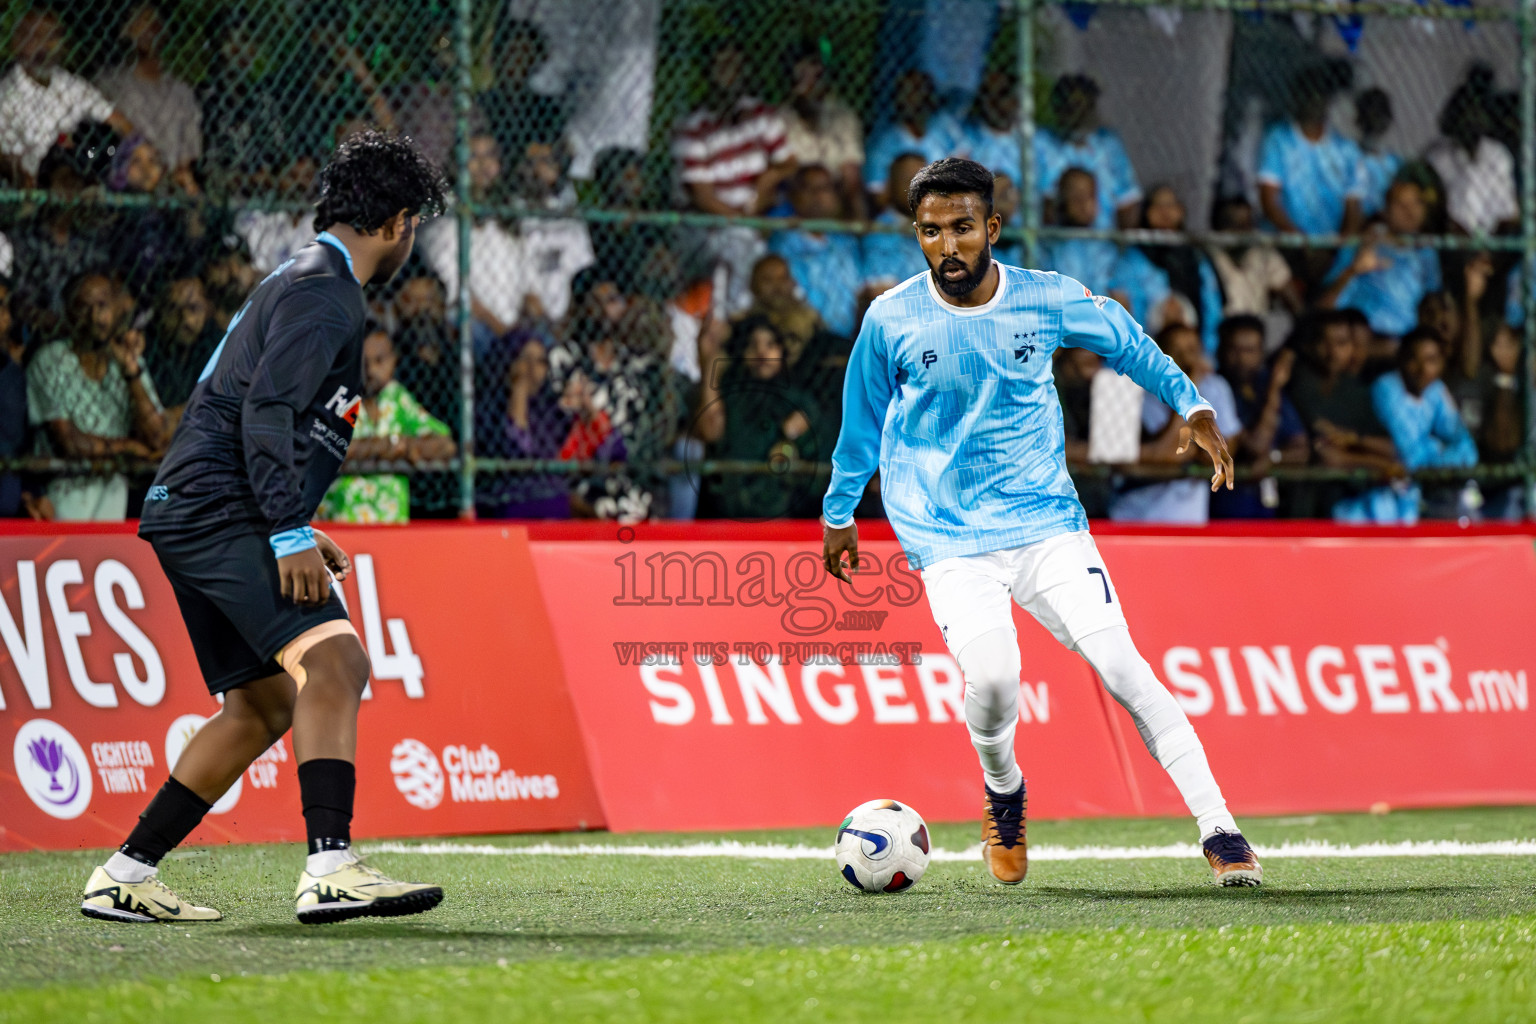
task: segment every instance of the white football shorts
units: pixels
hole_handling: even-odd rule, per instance
[[[974,639],[995,629],[1014,629],[1010,601],[1024,608],[1062,644],[1075,651],[1079,640],[1103,629],[1126,624],[1122,608],[1104,563],[1089,531],[1062,534],[1035,544],[980,554],[943,559],[921,571],[933,616],[955,657]]]

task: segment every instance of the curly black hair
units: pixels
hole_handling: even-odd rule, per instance
[[[313,225],[318,232],[333,224],[343,223],[362,233],[374,233],[403,209],[410,215],[435,216],[443,211],[448,186],[440,170],[426,158],[408,136],[367,129],[351,134],[339,146],[320,175],[320,197]]]

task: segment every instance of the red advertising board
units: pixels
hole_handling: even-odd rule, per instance
[[[868,540],[865,569],[850,588],[826,577],[810,524],[714,529],[668,525],[596,535],[496,524],[333,530],[357,566],[343,591],[375,670],[359,729],[359,837],[606,827],[618,830],[724,829],[827,824],[867,798],[898,796],[934,820],[976,820],[981,778],[962,721],[963,681],[930,616],[920,582],[889,538]],[[1104,535],[1098,540],[1140,650],[1191,717],[1236,813],[1295,813],[1393,806],[1536,802],[1536,758],[1529,678],[1536,670],[1536,550],[1528,537],[1225,537]],[[218,705],[205,692],[171,593],[147,545],[120,529],[0,535],[0,849],[97,847],[119,842],[191,733]],[[1084,662],[1016,609],[1023,660],[1018,748],[1036,818],[1184,813],[1179,797]],[[251,767],[193,841],[293,840],[303,834],[287,738]]]
[[[979,775],[962,719],[963,681],[929,614],[920,583],[893,542],[866,544],[857,584],[850,590],[824,574],[818,552],[801,543],[730,543],[614,542],[533,542],[533,554],[610,825],[613,830],[772,827],[834,822],[858,802],[895,795],[937,820],[963,820],[980,814]],[[1130,813],[1125,777],[1095,689],[1078,659],[1055,644],[1037,644],[1025,673],[1024,708],[1034,811],[1052,817]]]
[[[1191,717],[1232,807],[1250,814],[1364,809],[1380,802],[1395,806],[1536,803],[1536,715],[1527,681],[1536,674],[1536,549],[1527,537],[1374,540],[1215,538],[1193,543],[1171,538],[1111,537],[1100,541],[1142,652]],[[1136,742],[1131,765],[1148,814],[1180,813],[1183,803],[1159,767]]]
[[[356,835],[368,837],[598,827],[603,818],[537,592],[523,529],[444,526],[426,530],[332,530],[356,566],[343,593],[375,668],[360,718]],[[0,536],[0,849],[100,847],[120,842],[192,733],[219,708],[204,687],[171,591],[149,546],[129,534]],[[286,737],[253,764],[192,837],[192,842],[277,841],[304,837],[290,740]]]
[[[958,712],[958,675],[894,542],[866,543],[874,567],[850,590],[824,576],[813,545],[785,541],[693,543],[667,540],[620,542],[533,541],[532,548],[612,829],[768,827],[829,822],[862,799],[897,795],[938,821],[979,816],[979,773]],[[1276,813],[1473,802],[1536,802],[1536,759],[1527,678],[1536,672],[1536,554],[1529,539],[1232,539],[1106,537],[1099,541],[1140,649],[1192,717],[1234,811]],[[1015,608],[1023,651],[1022,710],[1016,744],[1036,817],[1185,812],[1182,802],[1123,711],[1105,697],[1088,667]],[[858,664],[849,643],[883,644],[894,665]],[[834,665],[814,665],[816,644],[831,645]]]

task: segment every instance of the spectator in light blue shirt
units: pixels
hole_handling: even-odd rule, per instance
[[[973,107],[972,115],[964,125],[965,143],[968,149],[968,157],[994,173],[1006,175],[1017,189],[1021,176],[1021,154],[1018,135],[1018,109],[1017,78],[1005,72],[993,70],[987,73],[983,79]]]
[[[1127,250],[1122,259],[1122,278],[1132,290],[1133,301],[1139,296],[1148,309],[1136,317],[1151,330],[1160,330],[1163,325],[1182,323],[1199,329],[1207,355],[1213,357],[1217,347],[1217,327],[1222,318],[1222,292],[1216,272],[1207,256],[1198,247],[1185,243],[1146,244]],[[1144,229],[1174,232],[1184,232],[1186,211],[1176,192],[1168,184],[1158,184],[1147,193],[1139,226]],[[1133,277],[1146,283],[1138,287],[1129,284]]]
[[[1399,370],[1383,375],[1372,385],[1372,402],[1377,415],[1389,432],[1402,462],[1408,469],[1469,467],[1476,463],[1478,455],[1475,443],[1465,427],[1447,387],[1441,379],[1445,369],[1445,356],[1441,339],[1430,329],[1417,329],[1405,336],[1399,350]]]
[[[1084,75],[1065,75],[1055,83],[1049,101],[1057,130],[1040,130],[1036,136],[1037,183],[1043,196],[1049,196],[1058,192],[1061,177],[1068,168],[1082,167],[1094,175],[1098,188],[1098,211],[1092,227],[1104,229],[1133,227],[1138,216],[1142,192],[1133,166],[1118,135],[1110,129],[1099,126],[1096,104],[1100,89],[1094,80]]]
[[[1356,123],[1360,136],[1361,159],[1364,188],[1362,199],[1362,213],[1369,218],[1381,211],[1390,185],[1403,163],[1402,156],[1383,147],[1383,138],[1392,126],[1393,116],[1390,99],[1381,88],[1371,88],[1360,93],[1355,100]]]
[[[1117,495],[1110,505],[1110,519],[1118,521],[1195,525],[1204,525],[1209,519],[1211,487],[1203,478],[1188,478],[1136,487]],[[1196,385],[1200,395],[1213,409],[1217,424],[1234,451],[1241,445],[1243,425],[1229,384],[1212,370],[1197,330],[1183,325],[1172,325],[1158,335],[1158,344]],[[1178,454],[1180,427],[1184,424],[1163,401],[1149,393],[1143,396],[1141,417],[1144,439],[1141,449],[1142,463],[1187,465],[1197,454],[1190,449]]]
[[[919,70],[908,70],[896,83],[893,99],[895,119],[872,135],[866,144],[865,183],[882,206],[888,201],[886,176],[891,163],[898,155],[910,151],[920,152],[930,162],[960,153],[966,148],[961,124],[953,115],[940,110],[933,83],[929,75]]]
[[[1441,289],[1441,271],[1438,253],[1432,249],[1408,247],[1397,242],[1396,237],[1417,234],[1422,228],[1428,211],[1420,184],[1405,180],[1394,183],[1388,193],[1384,212],[1385,232],[1373,232],[1360,246],[1341,249],[1318,304],[1326,308],[1356,308],[1365,314],[1374,333],[1393,338],[1407,334],[1417,323],[1419,305],[1425,295]]]
[[[828,329],[837,334],[850,337],[855,333],[856,302],[861,283],[859,243],[854,236],[846,234],[826,234],[798,229],[779,231],[770,239],[770,251],[784,258],[794,279],[800,284],[806,300],[821,316]],[[796,217],[825,220],[837,218],[840,213],[840,200],[832,173],[825,167],[813,164],[798,168],[791,182],[790,199]]]
[[[1258,178],[1261,207],[1270,224],[1279,230],[1314,234],[1353,233],[1363,221],[1361,201],[1365,188],[1360,146],[1329,128],[1327,118],[1329,90],[1316,73],[1303,73],[1293,86],[1293,119],[1274,126],[1267,131],[1260,146]]]
[[[1115,244],[1106,240],[1070,238],[1049,240],[1041,245],[1041,269],[1053,270],[1080,282],[1094,292],[1112,296],[1129,311],[1132,307],[1129,293],[1119,288],[1117,273],[1121,253]],[[1070,168],[1062,175],[1056,205],[1056,222],[1063,227],[1089,228],[1094,224],[1098,213],[1098,190],[1093,174],[1083,168]]]
[[[875,219],[876,223],[901,228],[899,233],[871,233],[864,236],[862,242],[862,283],[868,300],[917,274],[928,272],[928,266],[916,239],[912,212],[907,201],[907,191],[913,176],[929,162],[921,153],[907,152],[897,156],[890,164],[887,186],[888,206]]]

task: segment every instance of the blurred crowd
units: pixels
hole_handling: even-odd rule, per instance
[[[359,523],[459,514],[457,455],[468,440],[492,468],[477,475],[474,500],[480,516],[608,519],[815,516],[839,425],[842,372],[865,309],[882,291],[927,268],[909,226],[906,185],[927,161],[960,154],[992,168],[1006,233],[995,258],[1023,262],[1018,81],[1007,70],[984,70],[971,95],[941,97],[928,71],[912,68],[894,77],[884,115],[868,125],[838,92],[817,47],[787,51],[783,103],[762,99],[753,53],[727,37],[700,54],[704,100],[670,126],[667,149],[603,148],[583,180],[572,175],[571,96],[534,87],[550,45],[535,23],[504,17],[489,36],[490,71],[474,98],[466,170],[471,200],[468,352],[458,339],[459,221],[451,215],[425,225],[410,263],[389,287],[373,290],[364,362],[367,395],[349,458],[358,464],[328,494],[321,515]],[[1247,477],[1236,491],[1213,496],[1199,478],[1179,478],[1178,417],[1153,398],[1109,389],[1097,356],[1064,349],[1055,363],[1069,449],[1089,514],[1161,523],[1296,514],[1365,523],[1523,515],[1520,486],[1470,482],[1453,471],[1515,461],[1526,445],[1522,281],[1514,254],[1417,247],[1413,236],[1514,234],[1520,222],[1511,109],[1486,68],[1474,67],[1442,105],[1439,139],[1421,154],[1384,149],[1394,99],[1378,88],[1352,93],[1321,63],[1294,76],[1288,115],[1267,128],[1251,171],[1255,194],[1221,195],[1197,222],[1173,186],[1142,182],[1113,126],[1100,123],[1096,80],[1072,73],[1049,83],[1031,158],[1042,223],[1056,228],[1034,259],[1125,305],[1209,399]],[[310,77],[267,73],[239,8],[218,24],[219,56],[196,84],[178,78],[161,52],[166,28],[154,4],[137,5],[119,23],[121,62],[87,79],[65,69],[66,23],[39,7],[16,20],[0,92],[0,174],[30,197],[0,221],[0,458],[152,459],[165,448],[197,380],[250,289],[316,234],[304,207],[325,152],[350,130],[368,123],[409,133],[433,159],[454,171],[453,46],[446,22],[430,33],[429,57],[415,79],[380,86],[362,52],[314,30]],[[108,466],[55,472],[39,464],[0,476],[0,515],[106,520],[134,515],[148,479]],[[1126,244],[1071,233],[1120,229],[1255,232],[1248,245]],[[658,214],[673,209],[786,221],[691,228]],[[1131,401],[1132,449],[1109,459],[1098,450]],[[1279,248],[1264,238],[1272,231],[1343,237],[1343,245]],[[1342,472],[1278,487],[1272,469],[1306,464]],[[879,514],[878,480],[860,514]],[[593,463],[577,475],[543,463]],[[473,380],[473,414],[465,417],[464,382]],[[1452,471],[1416,485],[1409,472]]]

